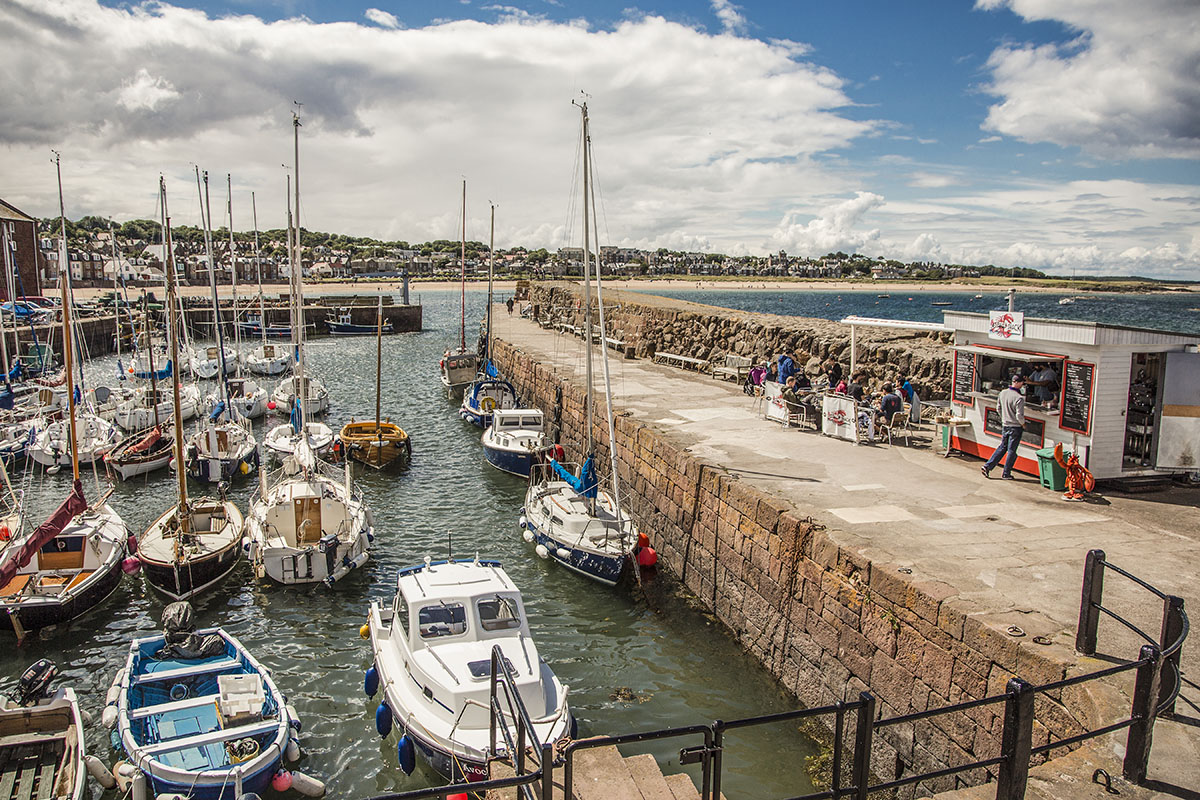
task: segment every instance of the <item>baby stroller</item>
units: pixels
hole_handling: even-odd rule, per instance
[[[757,395],[759,387],[761,387],[766,378],[768,370],[766,365],[760,365],[751,368],[748,373],[742,388],[745,394],[752,396]]]

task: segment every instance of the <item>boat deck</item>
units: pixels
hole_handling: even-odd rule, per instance
[[[0,800],[48,800],[62,795],[54,792],[59,766],[66,749],[65,735],[28,734],[18,737],[24,741],[6,744],[0,739]]]

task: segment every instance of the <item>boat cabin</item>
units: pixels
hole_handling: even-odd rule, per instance
[[[442,366],[444,379],[450,386],[457,386],[469,383],[474,379],[478,366],[478,356],[472,353],[452,354],[448,353],[443,357]]]
[[[503,409],[497,408],[493,413],[492,427],[496,432],[511,433],[518,431],[524,431],[536,434],[544,433],[544,414],[538,409]]]

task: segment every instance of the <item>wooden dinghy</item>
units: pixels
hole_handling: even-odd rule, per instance
[[[55,665],[47,660],[41,660],[27,669],[20,679],[15,698],[6,700],[0,710],[0,796],[7,800],[77,800],[84,796],[86,777],[84,762],[85,754],[81,715],[74,691],[70,688],[62,688],[50,694],[49,685],[57,673]]]
[[[411,441],[405,431],[397,425],[389,421],[376,422],[372,420],[357,422],[353,420],[342,427],[340,439],[348,457],[374,468],[381,469],[398,461],[403,464],[411,460]]]

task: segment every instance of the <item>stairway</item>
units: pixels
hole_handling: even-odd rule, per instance
[[[576,800],[699,800],[700,794],[687,774],[663,775],[653,756],[647,754],[623,757],[614,745],[578,751],[574,756],[573,795]],[[507,763],[494,760],[491,765],[491,778],[511,777],[514,773]],[[488,792],[488,800],[511,800],[518,795],[515,789]],[[563,800],[562,781],[563,769],[555,770],[554,799]]]

